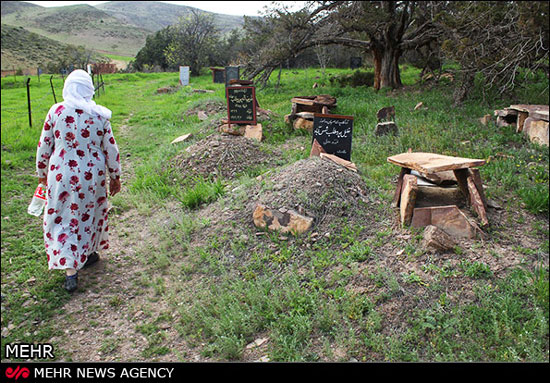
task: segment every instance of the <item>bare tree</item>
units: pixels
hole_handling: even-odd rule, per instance
[[[548,64],[548,2],[527,2],[471,1],[469,2],[449,2],[446,15],[442,15],[441,21],[445,28],[445,38],[442,44],[442,49],[446,57],[460,63],[459,79],[454,95],[455,104],[459,104],[466,98],[473,87],[475,79],[478,75],[485,89],[496,88],[501,93],[514,88],[519,80],[518,76],[522,70],[525,74],[540,68]]]
[[[437,2],[391,1],[317,1],[307,3],[305,7],[294,13],[281,6],[271,10],[265,22],[272,37],[251,63],[248,73],[252,78],[262,72],[262,80],[287,57],[293,57],[308,48],[323,45],[338,44],[362,49],[372,54],[375,70],[375,88],[388,87],[397,88],[402,86],[398,64],[402,53],[409,49],[416,49],[431,42],[441,34],[434,21],[434,16],[441,7]],[[247,28],[249,33],[256,33],[252,28]],[[259,29],[260,33],[265,33],[265,29]]]
[[[190,65],[191,74],[195,75],[199,75],[202,67],[207,63],[209,55],[216,42],[218,32],[214,24],[212,16],[201,13],[193,9],[189,16],[183,16],[177,24],[170,28],[171,37],[170,42],[164,53],[168,64],[173,66],[186,65]]]

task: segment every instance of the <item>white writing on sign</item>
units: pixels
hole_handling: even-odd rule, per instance
[[[253,88],[228,88],[227,91],[228,108],[229,114],[229,120],[236,121],[255,121],[254,113],[255,99],[253,91]]]
[[[313,136],[324,149],[327,153],[336,155],[346,160],[350,160],[351,154],[352,129],[353,123],[353,119],[349,118],[333,118],[325,116],[315,116],[314,121]]]

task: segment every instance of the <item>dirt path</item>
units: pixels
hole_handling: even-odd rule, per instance
[[[102,253],[100,261],[96,264],[79,272],[79,288],[57,316],[52,319],[52,323],[63,323],[64,334],[53,338],[57,355],[61,360],[80,362],[109,361],[198,361],[202,360],[198,353],[189,349],[173,326],[176,321],[166,300],[147,284],[147,266],[139,258],[139,252],[154,251],[158,244],[152,230],[156,225],[165,223],[168,218],[166,210],[153,211],[146,218],[135,208],[118,213],[117,206],[113,206],[114,213],[109,218],[110,248]],[[119,198],[127,196],[129,180],[133,177],[131,157],[122,159],[123,177],[122,189]],[[169,350],[166,354],[149,356],[147,350],[154,346],[161,346]],[[165,320],[157,326],[155,333],[148,332],[146,327],[162,316],[163,319],[172,317],[173,321]],[[119,129],[119,136],[129,134],[131,128],[123,124]],[[168,278],[159,272],[158,278]],[[157,335],[162,332],[161,343]]]

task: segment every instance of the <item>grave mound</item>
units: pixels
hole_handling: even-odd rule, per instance
[[[183,172],[185,176],[202,176],[206,178],[213,176],[228,179],[235,178],[245,173],[253,175],[260,169],[274,164],[279,156],[275,153],[271,153],[262,147],[257,141],[239,136],[223,135],[213,134],[195,143],[173,158],[171,162],[172,166]]]
[[[358,213],[363,210],[361,204],[368,201],[367,188],[360,175],[330,161],[315,157],[300,160],[283,168],[277,173],[266,179],[266,184],[251,196],[247,212],[252,212],[259,203],[273,210],[291,209],[301,214],[314,219],[314,226],[324,226],[335,222],[339,218],[345,218],[350,219],[359,215]]]

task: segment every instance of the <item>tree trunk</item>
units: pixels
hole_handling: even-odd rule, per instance
[[[401,51],[397,48],[391,47],[381,47],[372,49],[375,73],[374,88],[377,90],[384,87],[389,87],[393,89],[402,87],[402,83],[400,78],[399,63],[399,59],[401,55]]]

